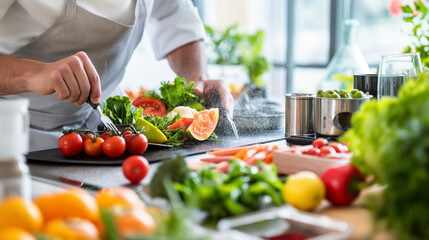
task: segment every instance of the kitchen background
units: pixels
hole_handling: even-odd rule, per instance
[[[356,18],[359,22],[357,44],[373,72],[378,65],[382,55],[397,53],[401,53],[410,41],[410,37],[405,33],[407,26],[400,16],[393,16],[389,11],[390,0],[240,0],[194,0],[193,4],[197,7],[204,24],[215,30],[222,31],[235,24],[239,33],[248,34],[255,34],[259,30],[263,31],[263,46],[260,55],[266,58],[271,66],[262,76],[267,97],[274,100],[283,99],[286,92],[315,92],[326,71],[327,66],[341,42],[342,34],[342,20],[349,18]],[[141,87],[148,89],[157,89],[161,81],[171,80],[176,76],[170,69],[166,60],[157,61],[152,52],[148,39],[145,35],[127,68],[122,88],[135,90]],[[209,73],[212,78],[222,78],[230,84],[242,85],[249,81],[245,69],[241,66],[232,66],[213,64],[216,59],[215,55],[209,54],[211,61],[209,68]]]

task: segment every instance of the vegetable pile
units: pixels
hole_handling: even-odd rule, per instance
[[[103,114],[107,116],[111,119],[113,123],[118,124],[131,124],[135,123],[135,120],[143,116],[143,110],[141,107],[137,107],[133,106],[130,98],[118,96],[113,97],[109,97],[103,104]]]
[[[197,110],[198,111],[205,109],[203,105],[203,99],[200,99],[198,96],[194,95],[194,83],[191,81],[187,86],[185,78],[176,77],[173,83],[167,82],[161,82],[162,85],[159,90],[161,94],[159,94],[154,91],[150,91],[142,94],[142,98],[149,97],[155,98],[163,102],[167,108],[167,112],[169,112],[178,106],[188,106]]]
[[[426,74],[422,74],[418,80],[408,80],[400,90],[397,98],[384,98],[379,101],[372,101],[365,103],[352,117],[352,128],[343,136],[342,140],[349,142],[349,146],[353,154],[352,162],[358,166],[364,173],[374,175],[377,182],[387,185],[383,192],[383,203],[376,207],[378,216],[386,222],[388,227],[392,229],[403,239],[429,239],[429,219],[425,213],[429,207],[429,194],[425,187],[429,185],[429,86]]]
[[[161,189],[159,184],[166,178],[172,177],[175,184],[175,188],[181,195],[187,205],[198,208],[209,213],[209,220],[217,220],[224,217],[243,214],[249,212],[274,205],[279,206],[283,204],[282,193],[283,182],[279,179],[274,165],[257,162],[255,166],[249,166],[244,162],[240,160],[230,160],[230,167],[227,173],[222,173],[210,167],[208,167],[199,172],[189,170],[182,158],[179,157],[174,160],[163,163],[156,173],[150,185],[152,194],[155,196],[165,197],[165,192]]]
[[[68,130],[61,130],[63,134],[58,141],[58,146],[61,153],[67,157],[74,157],[82,152],[92,157],[96,157],[102,155],[103,153],[107,156],[113,158],[119,157],[125,153],[140,155],[146,151],[148,145],[148,141],[145,135],[135,131],[127,130],[120,132],[113,132],[113,133],[106,131],[101,133],[97,132],[85,130],[75,130],[72,129]]]

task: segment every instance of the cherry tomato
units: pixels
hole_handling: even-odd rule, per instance
[[[126,147],[126,144],[124,138],[120,136],[114,136],[106,138],[103,144],[103,151],[107,156],[112,158],[121,156],[125,151]]]
[[[110,134],[111,136],[111,132],[107,132],[103,133],[101,136],[100,134],[100,138],[102,138],[103,140],[107,140],[105,139],[109,137]]]
[[[314,146],[312,147],[319,148],[320,148],[327,145],[328,143],[327,139],[323,138],[318,138],[314,140],[312,144]]]
[[[336,152],[334,148],[329,146],[324,146],[320,148],[320,151],[319,156],[324,156],[330,154],[335,154]]]
[[[337,153],[343,153],[348,152],[348,148],[347,146],[340,143],[332,142],[330,142],[328,146],[333,147]]]
[[[103,145],[104,141],[102,138],[98,137],[97,137],[95,142],[91,139],[84,140],[83,149],[87,155],[88,154],[89,156],[93,156],[93,157],[101,155],[103,152]]]
[[[68,156],[74,156],[78,154],[82,149],[83,143],[82,137],[77,133],[69,133],[71,134],[66,134],[60,137],[59,141],[58,142],[59,149],[63,155]]]
[[[133,134],[133,132],[129,130],[125,130],[121,132],[121,134],[124,138],[126,135]]]
[[[166,112],[166,108],[165,104],[161,101],[155,98],[151,97],[144,97],[138,96],[132,103],[132,105],[138,107],[142,107],[143,109],[143,115],[147,115],[158,116],[162,117]]]
[[[126,134],[128,135],[124,135],[124,136],[126,143],[126,151],[131,154],[137,154],[139,155],[145,152],[148,146],[148,141],[145,135],[141,134]]]
[[[147,174],[149,170],[149,164],[147,160],[143,157],[138,155],[134,155],[127,158],[126,159],[122,165],[122,168],[124,176],[133,183],[137,183],[144,179]]]
[[[84,142],[88,139],[93,139],[94,137],[95,136],[91,133],[86,133],[88,134],[81,135],[83,142]]]
[[[318,148],[312,147],[314,148],[310,148],[302,152],[302,154],[313,155],[319,155],[320,153],[320,149]]]

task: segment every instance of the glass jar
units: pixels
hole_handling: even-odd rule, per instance
[[[360,74],[370,73],[368,65],[362,53],[356,43],[357,39],[359,22],[355,19],[346,19],[343,24],[344,28],[342,42],[328,65],[326,74],[321,81],[318,89],[326,90],[341,89],[350,91],[353,87],[353,75]]]

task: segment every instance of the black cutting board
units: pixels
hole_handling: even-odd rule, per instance
[[[246,135],[241,135],[238,140],[231,136],[220,136],[218,141],[186,142],[185,146],[169,148],[151,145],[149,146],[145,153],[141,154],[151,163],[156,162],[171,158],[178,154],[185,156],[189,156],[204,153],[212,150],[215,148],[222,148],[240,146],[258,143],[264,143],[281,140],[285,138],[284,130],[277,130],[273,131],[259,132],[258,133]],[[26,155],[27,160],[33,162],[48,162],[72,164],[108,165],[121,165],[123,162],[129,155],[125,154],[117,158],[110,158],[104,155],[97,157],[91,157],[83,153],[73,157],[66,157],[60,152],[58,148],[52,149],[31,152]]]

